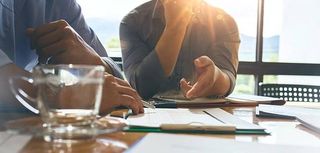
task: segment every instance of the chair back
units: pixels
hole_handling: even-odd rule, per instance
[[[275,97],[280,98],[286,101],[299,102],[320,102],[320,86],[306,85],[286,84],[266,84],[260,83],[259,86],[259,91],[258,95],[262,96]]]

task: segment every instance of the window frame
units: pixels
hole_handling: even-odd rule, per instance
[[[256,49],[256,57],[255,62],[244,62],[240,61],[239,63],[238,74],[245,74],[254,75],[255,81],[255,94],[257,94],[259,89],[258,87],[260,82],[263,82],[263,79],[264,75],[297,75],[316,76],[320,76],[320,70],[319,72],[320,64],[315,64],[297,63],[293,63],[271,62],[264,62],[262,61],[263,57],[263,36],[264,14],[264,0],[258,0],[257,30]]]

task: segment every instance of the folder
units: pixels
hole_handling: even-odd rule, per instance
[[[250,95],[231,95],[231,96],[224,98],[212,98],[208,97],[204,98],[186,99],[185,98],[180,96],[181,97],[162,96],[154,97],[152,101],[151,101],[153,105],[154,105],[158,108],[202,108],[223,107],[254,107],[260,104],[282,105],[286,103],[284,100],[277,98],[260,96]]]
[[[256,114],[257,116],[262,117],[282,118],[291,119],[295,119],[301,123],[304,126],[318,133],[320,133],[320,122],[319,117],[320,119],[320,109],[303,108],[291,106],[276,106],[264,105],[260,105],[257,109]]]
[[[145,114],[133,115],[129,115],[127,119],[130,127],[125,131],[132,132],[140,132],[175,133],[195,133],[218,134],[268,134],[265,129],[257,125],[244,121],[225,111],[219,108],[212,108],[210,109],[145,109]]]

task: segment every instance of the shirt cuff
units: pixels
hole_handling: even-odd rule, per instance
[[[116,78],[124,79],[124,78],[119,67],[115,62],[114,64],[114,61],[108,57],[102,57],[103,60],[108,64],[112,71],[113,76],[118,77]]]
[[[10,63],[13,63],[7,55],[0,49],[0,67],[1,67]]]

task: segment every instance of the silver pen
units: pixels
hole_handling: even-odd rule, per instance
[[[156,108],[154,105],[149,102],[142,100],[141,101],[144,107],[154,109]]]

